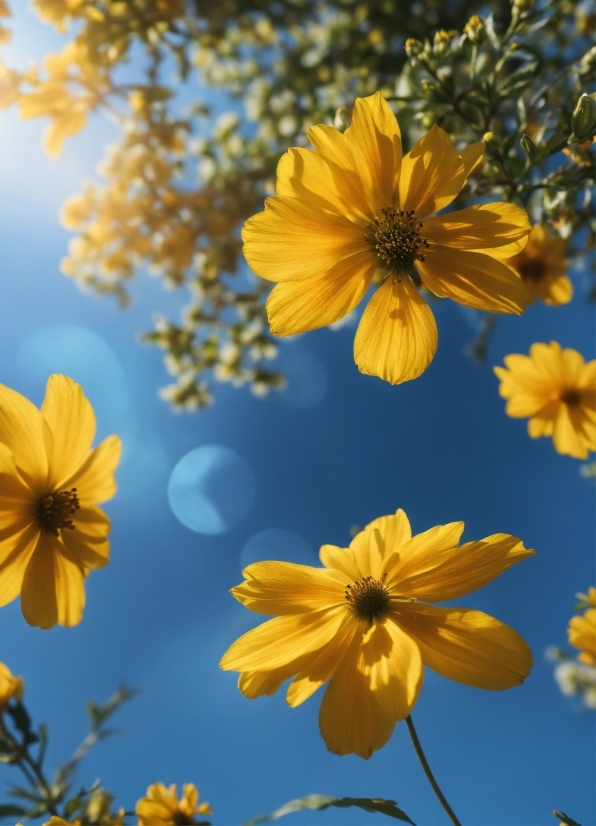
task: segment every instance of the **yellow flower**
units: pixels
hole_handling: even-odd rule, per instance
[[[576,596],[580,602],[591,607],[596,608],[596,587],[590,586],[587,594],[581,593],[577,593]]]
[[[248,698],[273,694],[286,679],[293,678],[287,692],[287,703],[295,708],[329,680],[320,708],[319,727],[328,749],[339,755],[354,753],[367,759],[388,741],[396,723],[410,714],[423,684],[423,664],[452,680],[480,688],[502,690],[522,683],[532,667],[532,654],[523,639],[511,628],[481,611],[424,604],[455,599],[484,585],[535,551],[525,549],[520,539],[501,533],[457,547],[464,525],[460,522],[439,526],[413,537],[406,514],[400,509],[394,515],[377,518],[355,537],[347,549],[324,544],[319,553],[325,569],[274,561],[255,563],[243,571],[246,580],[231,593],[251,611],[277,616],[244,635],[229,648],[219,665],[225,670],[240,671],[239,688]]]
[[[537,342],[531,346],[529,356],[514,353],[504,358],[506,368],[495,366],[494,371],[501,381],[498,393],[507,400],[506,413],[513,418],[528,418],[528,432],[531,437],[552,436],[555,449],[560,453],[586,460],[590,450],[596,450],[596,360],[585,363],[581,354],[570,348],[564,350],[554,341],[549,344]]]
[[[596,666],[596,608],[589,608],[583,616],[575,616],[570,619],[568,630],[568,635],[569,643],[580,650],[577,659],[585,664]]]
[[[521,314],[530,299],[522,283],[500,259],[521,251],[531,228],[525,211],[508,203],[484,204],[434,217],[430,216],[448,206],[463,188],[469,175],[482,160],[484,144],[476,143],[458,153],[446,132],[435,125],[403,158],[399,126],[387,102],[378,94],[356,100],[351,127],[343,133],[330,126],[316,125],[306,132],[316,151],[292,148],[281,158],[277,170],[277,195],[266,200],[265,211],[249,219],[243,228],[244,252],[249,265],[260,277],[277,282],[266,305],[272,333],[283,337],[332,324],[349,313],[364,298],[372,282],[381,283],[364,311],[355,337],[354,356],[360,371],[396,384],[419,376],[430,364],[439,341],[435,320],[418,287],[476,309]]]
[[[176,784],[172,784],[168,789],[163,783],[159,782],[148,787],[146,797],[140,799],[136,805],[136,813],[139,818],[140,826],[176,826],[176,824],[194,824],[193,814],[211,814],[212,810],[207,802],[198,805],[199,793],[193,783],[183,784],[183,795],[179,801]]]
[[[96,426],[93,410],[81,387],[69,378],[57,374],[50,377],[41,410],[14,390],[0,384],[0,605],[6,605],[20,594],[23,615],[29,624],[43,628],[53,627],[57,623],[70,627],[81,621],[85,600],[84,579],[90,571],[108,564],[110,520],[96,504],[110,499],[116,491],[114,473],[120,457],[121,443],[117,436],[110,436],[95,449],[91,448]]]
[[[547,305],[556,306],[570,302],[573,296],[573,284],[566,275],[567,263],[565,258],[566,240],[558,236],[553,236],[546,225],[537,224],[532,229],[525,248],[519,253],[503,262],[520,275],[532,301],[541,300]]]
[[[15,677],[10,670],[5,664],[0,662],[0,711],[11,699],[21,700],[24,692],[24,680],[20,677]]]

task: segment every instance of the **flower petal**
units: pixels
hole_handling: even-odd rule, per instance
[[[371,690],[380,706],[396,721],[403,720],[411,711],[416,702],[423,683],[423,673],[422,660],[419,648],[412,638],[401,629],[390,617],[383,622],[374,623],[363,639],[361,650],[361,670],[369,677]]]
[[[418,643],[424,664],[448,679],[479,688],[494,690],[504,690],[520,684],[529,675],[533,660],[530,649],[523,639],[511,627],[480,611],[456,608],[440,608],[428,605],[410,603],[394,610],[393,618]]]
[[[13,534],[8,538],[4,539],[0,545],[0,606],[4,606],[14,600],[21,591],[24,574],[32,554],[37,545],[40,535],[39,528],[33,523],[21,531]]]
[[[251,268],[262,278],[273,281],[292,281],[320,277],[340,260],[354,253],[368,251],[364,230],[344,217],[331,214],[298,199],[277,196],[266,199],[264,211],[252,217],[245,223],[242,233],[244,255]]]
[[[321,547],[319,553],[319,557],[322,563],[328,568],[343,573],[348,579],[346,584],[360,577],[360,571],[355,556],[354,551],[350,548],[342,548],[334,545],[326,544]]]
[[[364,165],[368,172],[372,186],[372,200],[378,214],[382,208],[393,206],[396,202],[397,189],[402,157],[401,136],[397,120],[390,107],[381,94],[378,92],[371,96],[356,99],[350,128],[346,133],[347,138],[354,148],[357,157],[362,159]]]
[[[358,623],[349,615],[332,640],[315,655],[297,675],[289,685],[286,697],[288,704],[292,707],[298,706],[314,694],[316,690],[332,677],[349,648],[354,636],[358,630]]]
[[[307,654],[314,654],[331,640],[345,619],[346,611],[343,605],[332,609],[302,614],[280,616],[266,622],[246,633],[232,644],[221,660],[220,667],[225,670],[252,671],[267,671],[282,667]]]
[[[339,195],[335,186],[334,180],[327,164],[320,154],[309,149],[299,148],[290,148],[280,159],[277,168],[276,195],[297,198],[313,207],[340,215],[345,214],[348,206]]]
[[[427,219],[424,223],[423,234],[432,245],[445,246],[463,250],[489,250],[510,244],[528,236],[531,230],[531,225],[527,214],[523,209],[511,204],[495,202],[470,207]]]
[[[460,153],[464,166],[466,180],[481,164],[484,157],[485,147],[485,143],[481,141],[469,145],[463,149]]]
[[[379,517],[374,520],[366,526],[365,530],[372,529],[378,529],[384,543],[384,555],[386,556],[412,538],[411,527],[408,518],[403,509],[398,509],[395,514]]]
[[[283,682],[295,676],[316,654],[310,653],[299,658],[284,666],[266,671],[245,671],[240,674],[238,680],[238,688],[248,699],[254,699],[260,696],[271,696],[279,689]]]
[[[0,549],[5,529],[11,532],[21,530],[33,521],[32,504],[31,506],[32,493],[22,480],[16,467],[12,453],[6,445],[0,443]]]
[[[350,544],[350,548],[354,551],[355,558],[359,571],[359,577],[371,576],[376,579],[380,579],[383,573],[384,549],[384,543],[381,535],[378,529],[374,529],[361,531],[356,535]]]
[[[38,543],[26,569],[22,585],[21,598],[21,606],[24,618],[30,625],[47,629],[59,623],[65,626],[72,626],[81,622],[85,600],[83,570],[62,555],[59,540],[50,532],[42,531]]]
[[[542,299],[544,303],[550,306],[557,306],[569,303],[573,299],[574,289],[571,280],[564,274],[553,280],[548,286]]]
[[[426,260],[417,262],[425,287],[438,296],[449,298],[468,307],[495,312],[521,314],[529,302],[529,295],[522,281],[509,267],[488,255],[471,251],[462,251],[445,247],[434,246],[426,251]]]
[[[95,449],[91,453],[83,465],[67,480],[63,483],[65,488],[76,487],[79,500],[82,505],[101,503],[113,497],[117,489],[117,485],[114,474],[119,462],[122,448],[122,442],[118,436],[113,435],[108,437]]]
[[[400,208],[405,211],[414,210],[417,219],[421,220],[445,207],[454,200],[464,185],[466,178],[465,166],[461,156],[456,151],[447,133],[435,124],[429,132],[415,144],[411,150],[403,159],[399,184]]]
[[[566,404],[560,404],[554,423],[553,438],[553,443],[555,448],[560,454],[567,455],[580,459],[587,459],[589,454],[588,447],[582,437],[582,430],[580,418],[581,414],[579,411],[570,407]]]
[[[273,615],[296,614],[322,610],[337,605],[345,604],[344,594],[345,586],[338,579],[335,573],[326,569],[278,561],[264,561],[249,565],[243,572],[246,581],[231,589],[231,593],[247,608],[258,613]]]
[[[48,476],[48,485],[53,489],[60,489],[62,482],[72,476],[87,458],[95,435],[96,423],[92,406],[84,394],[81,386],[65,375],[55,374],[49,378],[41,411],[52,433],[52,445],[48,452],[49,471]]]
[[[407,276],[398,282],[391,274],[373,296],[365,310],[358,327],[354,344],[354,357],[359,370],[364,374],[377,376],[393,384],[399,383],[416,378],[423,373],[433,359],[438,343],[438,334],[434,316],[417,289]]]
[[[522,541],[516,537],[501,533],[489,536],[482,540],[468,543],[456,548],[447,559],[435,568],[400,580],[399,585],[399,594],[428,602],[437,602],[451,600],[477,590],[493,580],[513,565],[534,554],[535,550],[525,549]]]
[[[416,576],[423,574],[436,568],[446,560],[457,546],[464,529],[464,522],[456,522],[434,527],[413,537],[398,548],[394,555],[386,560],[387,577],[385,583],[387,587],[395,586],[398,593],[400,583]]]
[[[91,541],[77,530],[72,531],[68,530],[63,530],[61,537],[61,553],[71,562],[78,566],[87,569],[94,569],[103,567],[109,563],[110,549],[110,544],[106,541]]]
[[[43,418],[41,412],[30,401],[20,394],[4,385],[0,385],[0,442],[7,446],[12,453],[16,465],[27,483],[35,482],[37,486],[45,481],[48,468],[46,450],[43,434]]]
[[[278,336],[292,335],[327,326],[341,319],[355,308],[367,292],[378,264],[378,259],[372,257],[369,250],[353,254],[337,262],[325,273],[319,277],[279,283],[273,289],[268,298],[266,306],[271,332]]]
[[[365,630],[362,622],[349,649],[331,679],[322,699],[319,714],[319,727],[328,750],[339,755],[354,753],[366,759],[370,758],[373,752],[383,747],[389,739],[395,726],[395,717],[381,705],[370,687],[370,678],[360,670],[362,655],[362,640]]]

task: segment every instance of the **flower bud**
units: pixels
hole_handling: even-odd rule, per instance
[[[592,139],[596,134],[596,102],[590,95],[582,94],[572,115],[571,124],[573,135],[577,142],[582,142]]]
[[[435,54],[440,56],[445,54],[449,50],[451,42],[451,34],[445,30],[440,30],[435,33],[433,43],[433,50]]]
[[[533,8],[534,4],[534,0],[513,0],[512,5],[513,10],[518,12],[524,12],[529,11]]]
[[[420,41],[414,38],[408,38],[405,43],[405,50],[408,58],[414,58],[418,56],[423,53],[424,49],[424,44]]]
[[[496,141],[497,139],[493,132],[489,131],[485,133],[484,133],[482,137],[482,139],[486,144]]]
[[[532,140],[527,134],[523,134],[520,140],[521,147],[531,162],[536,159],[537,150],[536,146]]]
[[[479,44],[486,38],[486,32],[483,20],[477,15],[472,15],[464,28],[464,32],[472,44]]]

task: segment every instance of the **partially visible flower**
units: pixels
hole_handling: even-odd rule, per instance
[[[114,473],[120,458],[121,442],[117,436],[109,436],[96,449],[92,449],[96,426],[93,410],[81,387],[70,378],[57,374],[49,378],[41,411],[20,394],[0,384],[0,606],[5,605],[21,594],[21,608],[27,623],[42,628],[51,628],[57,623],[70,627],[81,622],[85,600],[84,581],[90,570],[108,565],[110,548],[107,538],[111,522],[96,504],[110,499],[116,491]]]
[[[287,336],[330,325],[349,314],[365,297],[371,284],[379,284],[362,316],[354,340],[354,357],[360,371],[396,384],[418,377],[431,363],[439,340],[435,319],[419,288],[476,309],[521,315],[530,298],[523,284],[501,260],[522,250],[531,228],[526,213],[518,207],[504,202],[483,204],[435,216],[453,202],[483,158],[484,144],[475,142],[458,153],[446,132],[436,125],[403,157],[400,131],[394,114],[380,93],[356,100],[350,127],[343,133],[330,126],[316,125],[306,132],[315,150],[292,148],[282,156],[277,168],[276,196],[266,199],[264,211],[247,220],[242,231],[245,257],[254,271],[264,279],[277,282],[266,304],[272,334]],[[442,44],[449,33],[440,33]]]
[[[554,676],[560,690],[565,696],[570,696],[581,695],[582,702],[587,708],[596,709],[596,667],[568,660],[567,660],[558,664],[554,671]]]
[[[590,608],[581,616],[575,616],[570,619],[568,630],[568,635],[569,643],[576,648],[580,649],[577,659],[581,662],[592,666],[596,666],[596,608]]]
[[[275,617],[245,634],[232,645],[222,658],[221,668],[241,672],[238,687],[249,698],[273,694],[288,679],[287,703],[295,708],[329,680],[320,708],[319,727],[328,749],[339,755],[354,753],[366,759],[388,742],[396,723],[409,715],[416,702],[423,683],[424,665],[450,679],[478,688],[502,690],[521,684],[530,672],[533,657],[526,643],[511,627],[480,611],[427,604],[455,599],[482,587],[515,564],[535,553],[514,536],[497,534],[457,547],[464,527],[462,521],[439,526],[412,537],[409,521],[401,509],[396,514],[377,518],[356,535],[347,549],[325,544],[319,552],[324,569],[275,561],[253,563],[244,570],[245,581],[231,592],[248,610]]]
[[[19,701],[22,699],[24,688],[24,682],[22,677],[15,677],[10,670],[5,664],[0,662],[0,711],[5,707],[10,700],[15,699]]]
[[[512,268],[521,278],[533,302],[539,299],[548,305],[555,306],[568,303],[573,298],[573,286],[566,274],[568,266],[565,256],[567,241],[559,236],[551,234],[547,226],[542,224],[536,224],[532,229],[525,248],[516,255],[504,261],[506,265]]]
[[[518,354],[507,355],[504,359],[506,367],[494,366],[494,371],[501,381],[499,388],[500,395],[507,400],[506,413],[513,418],[528,418],[528,432],[531,437],[552,436],[555,449],[560,453],[585,460],[591,451],[596,451],[596,360],[585,363],[580,353],[570,348],[564,349],[555,341],[548,343],[536,343],[531,346],[529,356]]]
[[[579,605],[575,608],[582,609],[588,607],[596,608],[596,587],[590,586],[588,590],[587,594],[581,593],[577,593],[576,596],[579,601]]]
[[[184,784],[182,797],[178,800],[177,787],[173,783],[168,789],[163,783],[159,782],[148,787],[146,795],[137,802],[136,809],[140,826],[176,826],[180,824],[193,824],[197,822],[192,816],[196,814],[211,814],[212,810],[207,802],[199,804],[199,793],[193,783]]]

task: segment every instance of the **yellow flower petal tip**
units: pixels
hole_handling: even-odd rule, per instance
[[[68,377],[56,374],[50,377],[41,410],[11,388],[0,386],[0,605],[6,605],[20,594],[23,615],[29,624],[46,629],[57,625],[72,626],[81,622],[85,600],[84,580],[90,570],[105,566],[109,561],[109,519],[97,505],[113,496],[116,490],[114,474],[120,458],[121,444],[119,437],[111,436],[92,449],[96,426],[93,410],[81,387]]]
[[[5,664],[0,662],[0,711],[12,700],[21,701],[24,693],[24,680],[20,677],[15,677],[10,670]]]
[[[532,344],[529,355],[513,354],[504,357],[505,367],[495,366],[494,371],[500,381],[499,394],[507,400],[506,413],[513,418],[528,418],[528,432],[531,437],[550,436],[557,452],[579,459],[587,459],[590,451],[596,451],[596,360],[586,363],[580,353],[571,348],[563,349],[558,342]]]
[[[526,213],[516,205],[492,203],[435,216],[453,201],[483,159],[484,143],[475,143],[458,153],[446,132],[436,125],[403,157],[399,125],[387,101],[378,93],[355,101],[351,126],[343,133],[330,126],[312,126],[307,133],[314,150],[293,147],[279,160],[276,195],[266,200],[265,211],[247,220],[242,233],[246,261],[259,276],[277,283],[266,304],[271,331],[278,336],[293,335],[332,324],[347,315],[364,299],[372,283],[378,286],[359,324],[355,342],[355,361],[362,372],[396,384],[419,377],[433,360],[437,345],[437,328],[431,311],[419,291],[422,286],[439,297],[447,297],[469,307],[495,312],[521,314],[531,298],[519,275],[501,260],[521,251],[532,228]]]
[[[431,603],[456,599],[485,585],[515,564],[536,553],[516,537],[497,533],[479,541],[459,545],[464,523],[458,522],[439,526],[414,536],[403,509],[394,514],[377,518],[354,537],[348,549],[326,544],[320,550],[321,568],[276,561],[257,562],[244,570],[245,581],[232,590],[235,597],[252,611],[274,617],[240,637],[222,657],[221,668],[239,672],[239,688],[248,699],[273,694],[288,679],[287,702],[293,708],[306,700],[319,688],[328,682],[320,707],[319,727],[328,749],[337,754],[356,754],[367,759],[388,741],[396,723],[409,715],[421,691],[425,665],[450,679],[479,688],[502,690],[521,684],[530,672],[533,657],[527,644],[512,628],[487,614],[469,609],[435,607]]]
[[[532,302],[539,300],[550,306],[557,306],[570,302],[573,296],[573,286],[566,274],[568,265],[565,255],[567,243],[562,237],[553,235],[546,225],[537,224],[532,229],[524,248],[511,257],[503,259],[504,263],[516,272],[523,282]]]
[[[590,608],[582,615],[572,617],[569,623],[568,632],[569,643],[580,651],[577,657],[579,661],[592,666],[596,666],[596,608]]]
[[[182,795],[179,799],[175,783],[167,787],[163,783],[159,782],[148,787],[146,796],[138,800],[135,811],[139,819],[140,826],[170,826],[175,823],[195,824],[194,815],[212,814],[212,810],[207,802],[199,804],[199,793],[194,784],[184,784]]]

